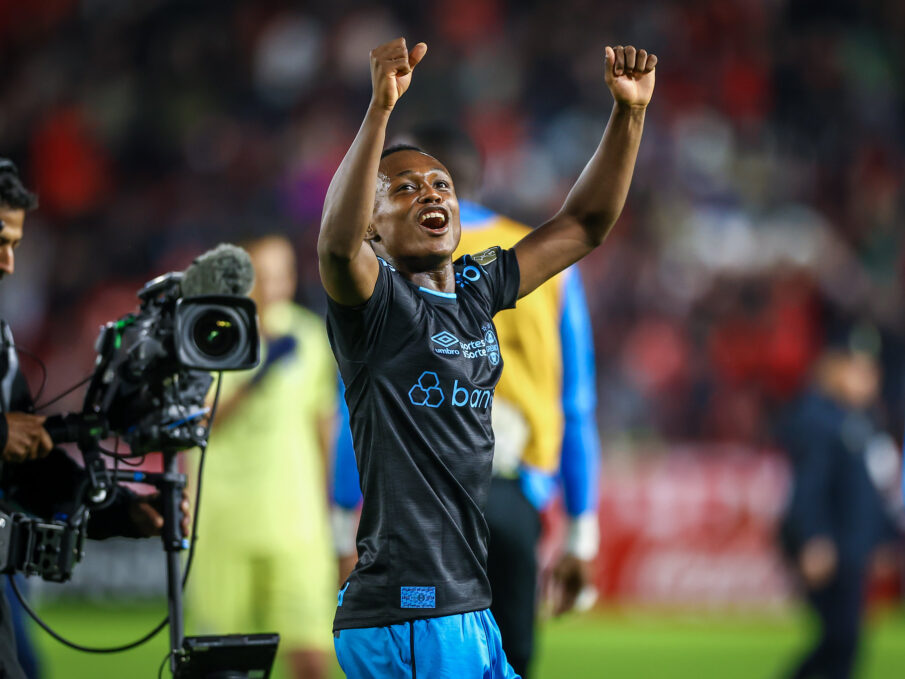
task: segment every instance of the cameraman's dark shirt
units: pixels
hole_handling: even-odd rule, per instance
[[[494,248],[474,256],[467,255],[455,262],[456,294],[445,294],[417,287],[382,260],[372,297],[360,307],[345,307],[330,301],[327,316],[328,334],[343,378],[364,502],[357,539],[359,561],[340,595],[333,630],[390,625],[409,620],[444,616],[488,608],[492,599],[486,569],[488,531],[483,512],[489,486],[494,443],[491,419],[493,393],[503,367],[492,316],[515,303],[519,286],[519,266],[513,251]]]
[[[0,462],[0,510],[7,512],[23,511],[50,521],[57,514],[70,514],[74,509],[78,490],[85,476],[82,468],[61,449],[55,447],[45,458],[20,463]],[[140,537],[129,515],[131,493],[124,488],[117,486],[117,492],[110,506],[93,512],[88,523],[88,538],[101,539],[114,536]],[[14,375],[8,401],[0,404],[0,452],[7,446],[8,428],[5,412],[34,413],[34,403],[24,377],[17,367],[11,367],[4,351],[0,353],[0,381],[5,380],[13,370]]]

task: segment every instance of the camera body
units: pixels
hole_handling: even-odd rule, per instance
[[[98,355],[94,374],[85,397],[83,413],[102,419],[110,430],[122,436],[136,454],[164,449],[180,450],[205,444],[208,430],[197,422],[206,412],[204,401],[212,381],[209,371],[250,369],[258,363],[260,350],[254,303],[247,297],[232,295],[181,296],[181,273],[170,273],[152,280],[139,293],[140,311],[104,325],[96,344]]]

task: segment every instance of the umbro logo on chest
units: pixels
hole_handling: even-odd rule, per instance
[[[448,330],[443,330],[430,337],[432,350],[439,355],[452,356],[462,356],[467,359],[480,359],[485,358],[494,366],[499,365],[501,357],[498,342],[492,324],[486,323],[481,326],[482,337],[475,339],[462,340]]]

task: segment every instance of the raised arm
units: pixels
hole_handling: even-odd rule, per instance
[[[413,70],[427,51],[425,43],[419,43],[409,52],[402,37],[371,51],[372,98],[363,122],[350,148],[334,176],[327,191],[318,242],[318,257],[321,280],[329,296],[341,304],[356,305],[367,301],[373,292],[378,273],[378,261],[366,240],[375,202],[380,155],[384,146],[387,122],[396,102],[409,87]]]
[[[614,98],[614,107],[600,144],[569,193],[560,211],[550,220],[528,235],[515,246],[521,277],[520,298],[586,255],[603,241],[622,211],[628,191],[642,134],[645,112],[654,88],[656,56],[630,46],[613,48],[608,46],[606,50],[606,82]]]

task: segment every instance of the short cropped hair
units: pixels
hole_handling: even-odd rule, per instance
[[[431,155],[421,148],[412,144],[399,143],[387,147],[381,154],[380,158],[381,160],[392,154],[403,151],[413,151],[421,153],[425,155]]]
[[[0,207],[11,209],[21,209],[28,211],[35,209],[38,205],[37,196],[26,189],[21,180],[16,165],[9,160],[0,157]]]

